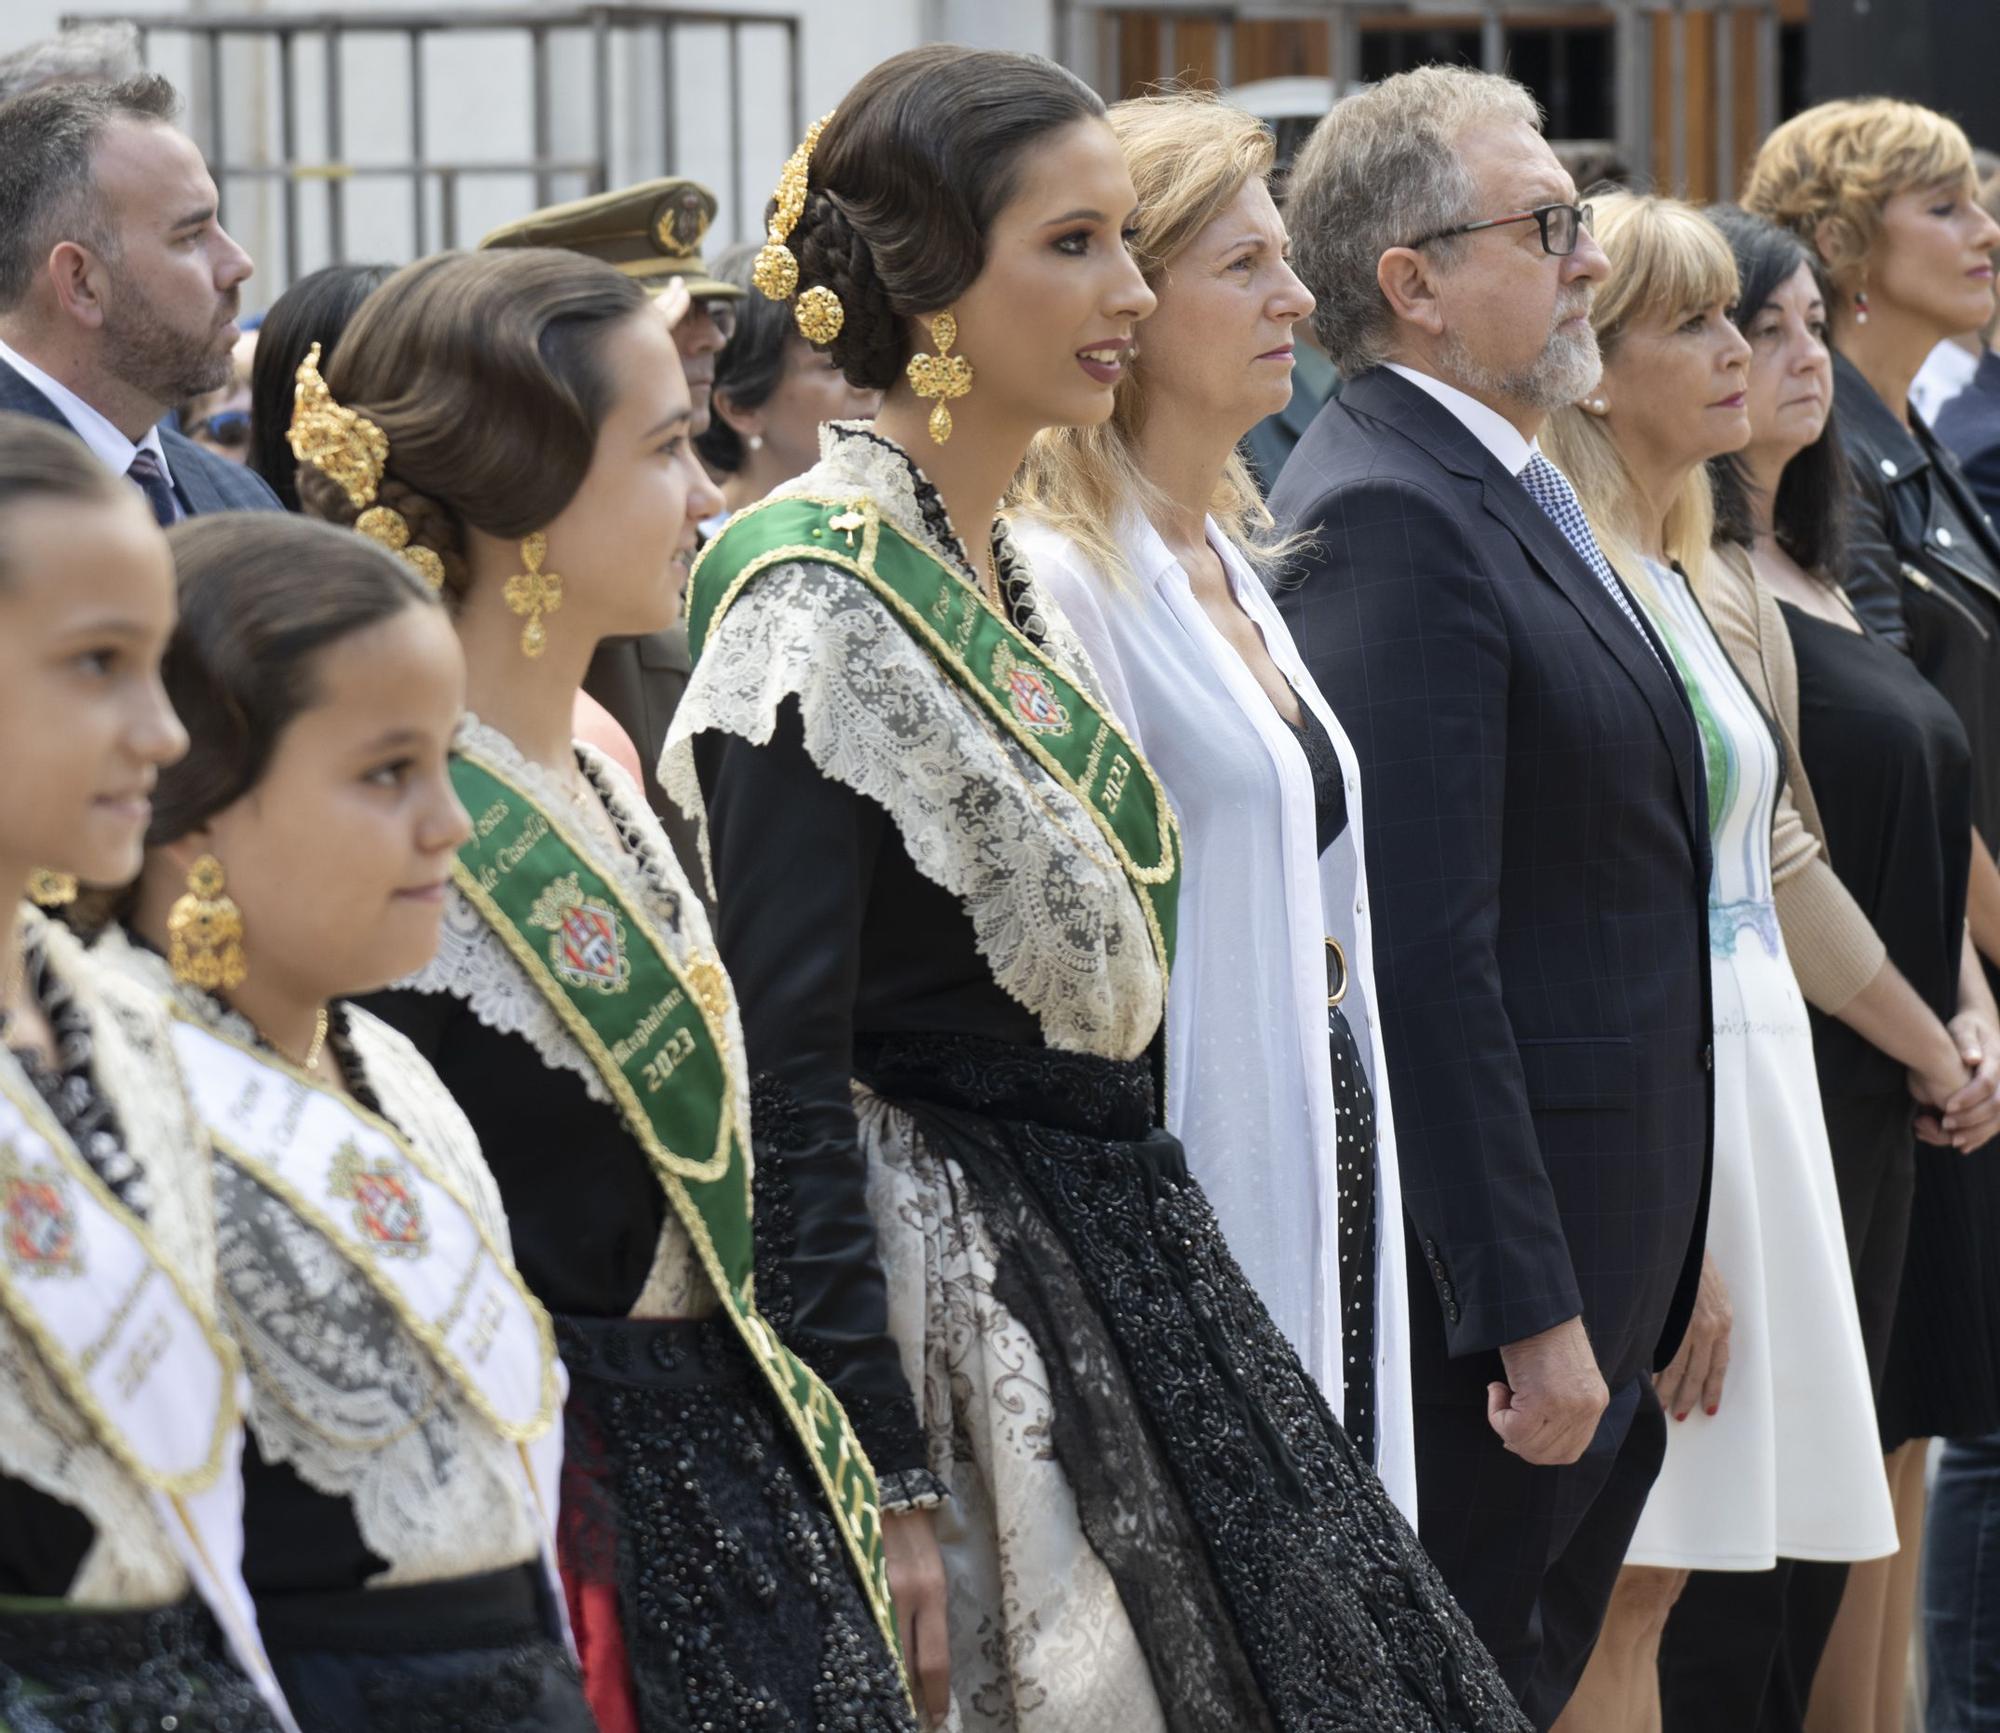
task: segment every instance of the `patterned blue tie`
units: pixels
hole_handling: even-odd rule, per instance
[[[1593,573],[1658,661],[1660,654],[1639,619],[1628,593],[1599,547],[1572,485],[1559,469],[1537,451],[1518,477],[1526,491]]]
[[[181,514],[160,459],[149,449],[141,448],[135,454],[125,475],[144,493],[157,520],[163,528],[178,522]]]

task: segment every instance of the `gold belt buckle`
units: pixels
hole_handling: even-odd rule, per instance
[[[1328,1009],[1338,1007],[1347,995],[1349,984],[1349,971],[1344,949],[1338,939],[1331,935],[1326,935],[1324,943],[1333,961],[1339,965],[1338,986],[1331,992],[1326,1001]]]

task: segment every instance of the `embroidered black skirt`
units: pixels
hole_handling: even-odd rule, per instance
[[[260,1633],[302,1733],[593,1733],[595,1726],[574,1662],[560,1639],[553,1601],[539,1565],[521,1566],[437,1583],[267,1597],[259,1601]]]
[[[609,1708],[594,1679],[590,1695],[608,1724],[623,1717],[646,1733],[716,1728],[717,1733],[914,1733],[915,1725],[894,1660],[869,1608],[812,1466],[730,1323],[720,1317],[699,1321],[559,1319],[558,1340],[571,1377],[558,1552],[587,1665],[616,1666],[611,1649],[620,1647],[629,1677],[628,1707]],[[617,1641],[609,1647],[596,1639],[590,1607],[615,1605]]]
[[[1053,1385],[1054,1447],[1075,1495],[1084,1532],[1111,1575],[1148,1659],[1161,1709],[1174,1733],[1364,1733],[1520,1733],[1528,1727],[1475,1633],[1371,1470],[1360,1459],[1235,1263],[1177,1141],[1155,1124],[1152,1068],[964,1036],[900,1036],[866,1039],[855,1055],[859,1080],[912,1119],[925,1141],[963,1171],[997,1250],[997,1295],[1034,1338]]]
[[[165,1728],[181,1733],[277,1733],[277,1725],[262,1698],[228,1653],[219,1627],[204,1602],[193,1597],[170,1607],[140,1610],[85,1609],[64,1603],[0,1600],[0,1728],[9,1733],[140,1733]]]

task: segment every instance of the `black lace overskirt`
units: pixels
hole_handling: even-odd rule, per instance
[[[265,1702],[226,1652],[220,1629],[205,1605],[191,1599],[171,1607],[139,1611],[67,1609],[24,1613],[0,1610],[0,1725],[13,1733],[156,1733],[163,1727],[182,1733],[278,1733]]]
[[[909,1112],[927,1141],[964,1171],[998,1249],[1000,1296],[1035,1338],[1055,1386],[1057,1452],[1077,1497],[1085,1533],[1111,1573],[1150,1662],[1162,1707],[1176,1733],[1271,1727],[1290,1733],[1519,1733],[1529,1725],[1414,1535],[1348,1441],[1236,1264],[1177,1141],[1151,1124],[1151,1068],[956,1036],[902,1036],[865,1042],[856,1069],[874,1092]]]
[[[898,1670],[877,1627],[812,1467],[727,1321],[563,1320],[558,1335],[570,1376],[559,1547],[563,1569],[587,1581],[614,1583],[640,1723],[648,1731],[711,1728],[727,1733],[915,1733]]]

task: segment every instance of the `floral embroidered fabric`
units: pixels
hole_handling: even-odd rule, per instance
[[[887,810],[919,872],[959,898],[972,922],[979,950],[1000,988],[1037,1017],[1049,1045],[1125,1059],[1143,1051],[1160,1021],[1165,986],[1135,894],[1085,808],[966,696],[870,590],[839,568],[801,561],[762,574],[713,629],[675,718],[661,766],[662,784],[685,812],[705,815],[691,742],[711,729],[763,744],[772,738],[781,704],[797,700],[808,754],[821,773]],[[973,582],[956,537],[942,545],[920,502],[921,473],[894,445],[845,423],[824,430],[822,462],[783,491],[872,499],[886,519]],[[1080,646],[1057,612],[1040,604],[1027,570],[1001,539],[995,553],[1055,658],[1089,691],[1097,686]]]
[[[894,1305],[921,1319],[913,1340],[933,1465],[949,1482],[968,1531],[949,1555],[954,1608],[979,1606],[992,1635],[954,1645],[954,1686],[966,1728],[1048,1730],[1094,1725],[1163,1726],[1179,1733],[1354,1727],[1377,1733],[1519,1732],[1528,1725],[1413,1534],[1351,1447],[1233,1260],[1176,1141],[1151,1126],[1150,1069],[949,1036],[908,1036],[872,1041],[856,1058],[873,1100],[863,1130],[883,1168],[884,1250]],[[1107,1678],[1127,1697],[1115,1717],[1095,1720]]]
[[[47,1101],[109,1185],[144,1203],[147,1230],[162,1260],[188,1275],[199,1293],[213,1288],[215,1256],[206,1149],[181,1092],[164,1014],[156,997],[132,989],[89,958],[66,929],[31,913],[24,917],[40,1000],[58,1034],[58,1066],[41,1084]],[[79,1605],[163,1606],[178,1601],[190,1589],[186,1572],[144,1489],[104,1450],[11,1320],[0,1311],[0,1473],[82,1514],[94,1534],[72,1580],[57,1590]],[[143,1165],[129,1152],[144,1151]]]

